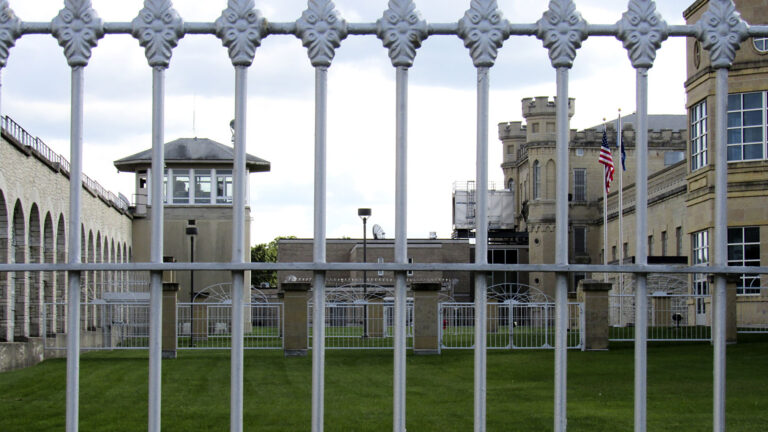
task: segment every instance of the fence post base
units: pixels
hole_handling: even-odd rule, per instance
[[[580,280],[577,293],[578,301],[584,305],[584,340],[583,351],[602,350],[608,350],[609,346],[609,310],[608,293],[612,286],[611,284],[595,280]]]
[[[441,287],[440,283],[419,283],[413,282],[412,287],[414,298],[413,350],[414,354],[427,355],[431,355],[440,354],[439,344],[438,313],[438,293]]]
[[[284,298],[284,354],[286,357],[295,356],[306,356],[308,347],[308,292],[311,284],[307,282],[283,282],[282,286]]]
[[[179,284],[175,282],[163,282],[162,317],[162,359],[175,359],[177,355],[177,330],[176,326],[177,316],[177,293],[179,289]]]

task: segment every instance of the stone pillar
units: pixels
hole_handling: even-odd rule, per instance
[[[736,312],[737,288],[740,281],[740,275],[735,274],[727,276],[726,289],[726,344],[735,344],[737,341],[737,314]],[[712,294],[712,307],[710,315],[712,316],[712,331],[714,331],[714,311],[717,306],[716,297],[714,294],[714,278],[711,278],[711,282],[710,285]]]
[[[368,335],[372,338],[380,338],[384,336],[385,325],[384,308],[383,302],[381,296],[372,296],[368,301],[367,307],[368,309],[367,313],[368,319]]]
[[[179,284],[174,282],[164,282],[163,287],[162,312],[162,359],[175,359],[177,346],[177,330],[176,326],[177,320],[177,293],[179,289]]]
[[[593,350],[607,350],[609,342],[609,325],[610,321],[608,293],[613,286],[609,283],[588,279],[580,281],[578,287],[578,301],[583,304],[584,310],[584,327],[582,330],[584,333],[582,351]]]
[[[414,321],[413,350],[415,354],[440,354],[439,340],[438,305],[438,293],[441,287],[440,283],[427,282],[423,283],[413,282],[412,289],[414,296]]]
[[[284,356],[305,356],[308,348],[308,294],[310,286],[310,282],[283,282],[282,286],[284,298]]]

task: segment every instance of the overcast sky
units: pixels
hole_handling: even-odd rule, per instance
[[[372,207],[370,225],[379,223],[390,238],[394,233],[395,149],[394,125],[395,73],[380,41],[372,36],[349,36],[339,49],[329,73],[328,144],[328,237],[362,236],[357,207]],[[314,73],[299,38],[275,34],[264,39],[249,73],[247,151],[271,162],[272,172],[251,174],[252,243],[266,242],[278,236],[312,237],[313,222]],[[452,183],[475,179],[475,71],[467,50],[456,36],[432,36],[422,44],[410,73],[409,104],[408,236],[422,239],[434,230],[442,237],[450,237]],[[86,71],[84,172],[109,189],[133,198],[133,175],[116,172],[112,161],[151,147],[151,70],[137,41],[128,35],[111,35],[101,40]],[[229,121],[234,117],[234,72],[224,47],[212,35],[187,35],[175,50],[166,77],[166,141],[193,135],[230,143]],[[2,73],[2,111],[55,150],[69,159],[70,72],[61,49],[50,35],[27,35],[17,42]],[[576,98],[576,112],[570,127],[581,129],[601,123],[603,117],[613,118],[620,107],[625,114],[635,111],[635,75],[620,41],[610,37],[592,37],[579,50],[571,73],[570,96]],[[506,41],[491,72],[490,131],[490,179],[502,187],[502,148],[496,134],[497,123],[521,120],[521,98],[555,95],[555,73],[539,40],[531,37],[513,37]],[[685,40],[671,37],[662,47],[650,75],[650,114],[684,114]],[[463,16],[470,0],[418,0],[415,4],[429,23],[455,22]],[[628,2],[611,0],[576,0],[577,8],[589,23],[606,24],[618,21]],[[186,22],[214,21],[226,6],[226,0],[174,0],[173,5]],[[341,15],[349,22],[375,22],[387,7],[387,0],[336,0]],[[9,0],[10,6],[23,21],[50,21],[64,5],[62,0]],[[548,5],[546,0],[499,0],[504,17],[515,23],[536,22]],[[295,21],[306,7],[306,0],[256,0],[257,7],[270,22]],[[104,21],[131,21],[142,7],[141,0],[93,0],[94,7]],[[663,0],[656,3],[669,24],[683,24],[682,12],[693,0]]]

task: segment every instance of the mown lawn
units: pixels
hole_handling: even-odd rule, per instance
[[[648,431],[711,431],[712,349],[708,343],[652,344],[649,349],[648,382]],[[325,429],[329,431],[391,431],[392,401],[392,352],[388,350],[330,350],[326,357]],[[614,344],[608,352],[568,351],[568,425],[570,431],[620,431],[633,430],[633,350],[631,344]],[[146,431],[148,362],[145,350],[86,353],[81,359],[80,431]],[[553,395],[553,351],[495,351],[488,352],[488,396],[487,423],[489,431],[544,431],[552,429]],[[227,351],[180,351],[179,358],[163,362],[163,431],[226,431],[229,426],[229,356]],[[473,419],[473,351],[445,351],[439,356],[407,356],[407,426],[410,431],[472,431]],[[304,431],[310,430],[311,356],[285,359],[280,351],[247,351],[245,357],[245,430]],[[65,360],[56,358],[27,369],[0,374],[0,431],[63,431],[65,423]],[[764,431],[768,429],[768,337],[760,336],[740,337],[740,343],[728,347],[727,427],[729,431]]]

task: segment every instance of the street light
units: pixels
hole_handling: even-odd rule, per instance
[[[372,213],[370,208],[358,208],[358,216],[363,220],[363,263],[367,263],[367,232],[366,228],[367,220],[371,215]],[[364,304],[363,317],[363,338],[368,338],[367,312],[367,304]],[[367,272],[363,269],[363,287],[364,301],[367,301]]]

